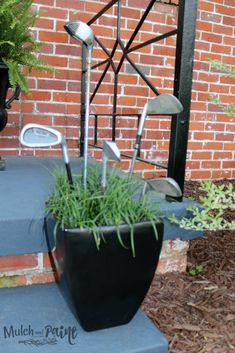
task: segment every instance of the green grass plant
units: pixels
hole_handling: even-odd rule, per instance
[[[146,196],[136,201],[133,196],[139,186],[139,181],[130,181],[113,168],[107,175],[107,188],[105,192],[102,191],[100,185],[100,170],[96,167],[89,168],[86,191],[84,190],[81,175],[74,177],[74,185],[72,188],[68,183],[67,178],[64,172],[57,170],[55,174],[55,188],[47,203],[47,212],[53,214],[56,220],[55,233],[59,224],[63,230],[67,228],[78,228],[82,229],[87,228],[92,231],[98,250],[102,239],[102,233],[99,227],[117,225],[117,235],[121,245],[125,247],[122,241],[119,229],[119,225],[126,224],[130,225],[131,248],[133,256],[135,256],[134,233],[134,224],[145,221],[151,221],[157,238],[156,223],[161,222],[161,216],[156,214],[151,205],[150,201]]]

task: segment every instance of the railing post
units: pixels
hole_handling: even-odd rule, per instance
[[[175,75],[174,82],[174,95],[179,98],[184,108],[183,112],[172,118],[171,129],[170,145],[168,167],[168,176],[174,178],[178,183],[183,192],[184,186],[186,162],[188,135],[190,115],[191,96],[192,84],[192,76],[194,52],[195,35],[197,12],[197,0],[180,0],[179,3],[178,26],[178,30],[176,50]]]

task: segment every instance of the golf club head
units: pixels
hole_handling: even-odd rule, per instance
[[[120,151],[115,142],[105,141],[103,144],[103,153],[109,161],[110,160],[120,161]]]
[[[68,178],[70,184],[73,185],[72,173],[70,168],[68,152],[66,142],[63,135],[58,131],[51,128],[47,126],[36,124],[31,123],[24,126],[24,127],[21,131],[19,138],[21,144],[30,147],[34,148],[39,147],[47,147],[54,146],[60,144],[62,148],[63,155],[67,174]]]
[[[176,114],[180,113],[183,109],[183,107],[181,103],[174,95],[168,94],[161,94],[155,98],[150,100],[147,104],[147,114],[155,113],[156,114],[170,114],[168,115]]]
[[[183,109],[183,107],[181,103],[174,95],[168,94],[160,94],[160,95],[148,101],[145,105],[143,109],[139,123],[138,130],[138,135],[142,136],[142,133],[144,126],[145,121],[148,114],[160,114],[169,115],[176,114],[180,113]]]
[[[146,193],[152,190],[172,197],[180,197],[182,196],[182,192],[178,184],[173,178],[167,177],[165,178],[159,178],[146,180],[144,188],[144,193]]]
[[[81,41],[87,46],[92,47],[93,45],[94,39],[94,35],[92,30],[89,25],[81,21],[72,21],[65,23],[64,27],[67,32],[74,38]]]
[[[60,132],[49,127],[37,124],[28,124],[24,126],[24,127],[21,131],[19,139],[21,144],[30,147],[47,147],[52,146],[63,143],[63,136]]]
[[[102,161],[102,165],[101,184],[101,190],[104,192],[106,190],[107,184],[106,173],[107,175],[107,164],[108,160],[111,160],[120,161],[120,151],[117,146],[115,142],[106,141],[105,140],[103,144]]]

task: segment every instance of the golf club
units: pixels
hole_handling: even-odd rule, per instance
[[[145,181],[142,193],[142,195],[146,194],[147,192],[154,191],[173,197],[180,197],[182,196],[182,192],[177,182],[172,178],[168,177],[163,177],[165,178],[161,178],[149,179]]]
[[[73,185],[73,181],[72,176],[69,159],[67,147],[66,142],[64,136],[60,132],[49,127],[37,124],[26,124],[21,131],[19,139],[21,144],[30,147],[46,147],[53,146],[59,144],[61,145],[68,179],[70,185]]]
[[[102,168],[101,183],[101,187],[102,191],[105,191],[106,189],[107,183],[106,179],[107,173],[107,164],[108,160],[111,160],[120,161],[120,151],[117,146],[115,142],[106,141],[103,143],[102,162]]]
[[[181,103],[174,95],[168,94],[161,94],[155,98],[148,101],[145,105],[141,115],[137,133],[135,145],[134,152],[129,173],[129,180],[132,176],[137,157],[139,147],[144,126],[145,120],[148,114],[161,114],[170,115],[177,114],[183,110],[183,107]]]
[[[84,153],[83,176],[83,185],[86,189],[87,179],[88,157],[88,141],[89,119],[89,113],[90,91],[90,73],[91,67],[92,53],[94,38],[93,32],[91,28],[85,23],[81,21],[69,21],[64,26],[65,30],[74,38],[82,42],[86,46],[87,50],[87,70],[86,68],[87,76],[87,81],[85,111],[85,117],[84,140]]]

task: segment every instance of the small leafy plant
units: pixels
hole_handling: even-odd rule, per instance
[[[3,62],[9,68],[9,81],[13,88],[15,88],[17,83],[19,84],[22,90],[27,93],[28,91],[28,86],[24,76],[21,70],[22,65],[26,67],[28,74],[33,69],[39,69],[52,70],[52,67],[48,65],[37,57],[35,53],[39,50],[41,43],[35,40],[30,28],[34,26],[35,22],[39,16],[39,12],[33,12],[32,7],[33,0],[1,0],[0,9],[0,21],[1,25],[0,38],[0,62]]]
[[[235,192],[232,183],[217,185],[211,181],[203,181],[199,190],[205,191],[205,196],[201,196],[200,199],[201,206],[199,207],[194,205],[188,208],[192,216],[190,218],[186,218],[178,219],[173,215],[169,218],[171,222],[178,224],[181,228],[188,229],[194,229],[200,231],[208,230],[212,231],[219,230],[235,230],[235,220],[229,220],[224,217],[225,210],[229,209],[234,212],[235,208]]]
[[[102,239],[100,227],[113,225],[117,225],[117,234],[120,244],[124,247],[126,247],[122,240],[118,226],[127,223],[130,227],[131,248],[133,256],[135,256],[134,235],[134,224],[144,221],[150,221],[154,229],[157,238],[157,230],[155,224],[161,220],[161,216],[156,215],[156,211],[153,211],[150,202],[146,197],[136,201],[133,197],[135,190],[138,186],[132,180],[131,183],[116,170],[112,170],[108,175],[107,180],[107,190],[103,192],[100,186],[100,171],[97,167],[89,168],[86,191],[84,189],[81,175],[74,178],[74,186],[72,187],[68,184],[66,175],[62,171],[57,171],[55,175],[55,188],[47,203],[47,212],[53,214],[56,220],[55,234],[59,224],[62,229],[71,228],[89,228],[93,233],[97,248],[98,250]]]
[[[196,265],[198,266],[193,267],[189,270],[189,274],[192,276],[197,276],[199,274],[203,272],[203,266],[201,265]]]

